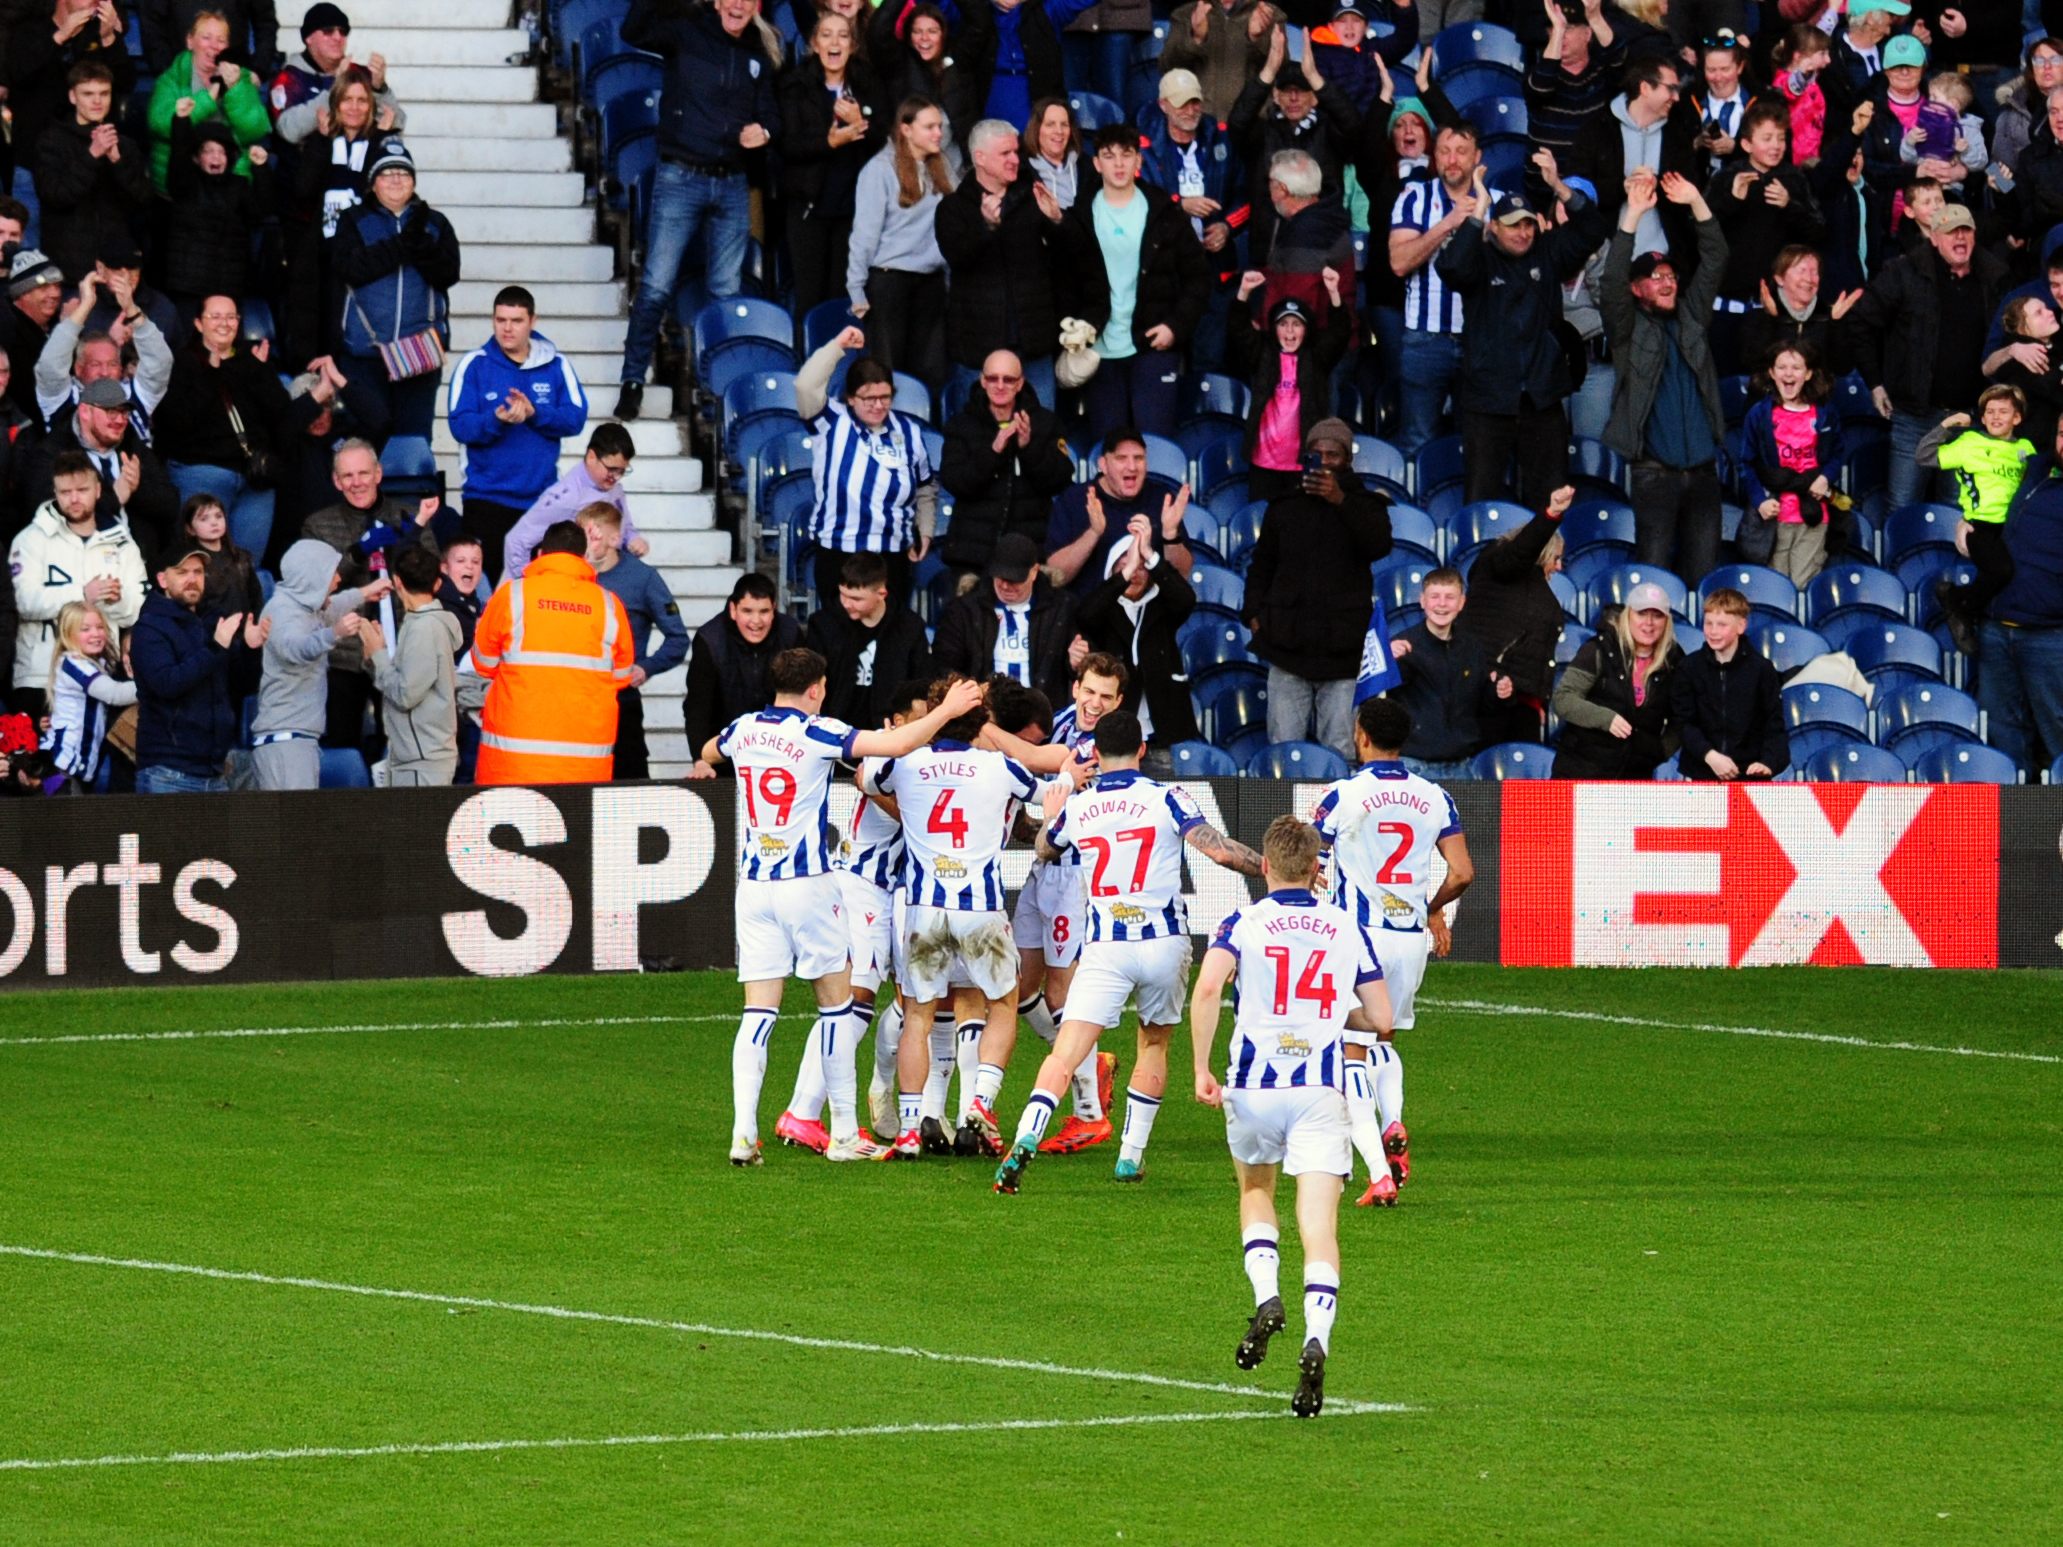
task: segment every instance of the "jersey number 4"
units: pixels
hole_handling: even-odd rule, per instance
[[[969,825],[965,813],[951,804],[957,791],[954,787],[940,790],[927,822],[927,832],[949,835],[953,849],[964,849]]]
[[[750,823],[755,829],[767,825],[779,828],[788,826],[797,792],[797,783],[792,773],[781,767],[769,767],[760,771],[756,780],[748,769],[742,782],[746,798]],[[762,823],[759,804],[763,801],[772,815],[771,824]],[[757,786],[757,796],[755,800],[755,782]]]
[[[1120,887],[1106,883],[1106,875],[1113,853],[1111,841],[1101,838],[1083,838],[1079,847],[1095,856],[1095,866],[1092,876],[1090,890],[1092,896],[1104,897],[1119,895]],[[1136,893],[1143,890],[1156,838],[1156,828],[1120,830],[1116,836],[1119,842],[1133,842],[1139,845],[1129,891]]]
[[[1321,975],[1319,971],[1325,960],[1325,952],[1313,951],[1308,956],[1302,973],[1296,981],[1295,998],[1317,1002],[1321,1019],[1330,1021],[1337,996],[1331,972]],[[1288,1015],[1291,992],[1291,950],[1283,946],[1266,947],[1265,954],[1276,966],[1272,1010],[1277,1015]]]

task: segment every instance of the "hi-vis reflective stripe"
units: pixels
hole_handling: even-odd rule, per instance
[[[482,745],[511,753],[548,756],[606,759],[613,756],[614,743],[591,744],[555,741],[516,737],[500,733],[482,731]]]
[[[482,664],[502,664],[551,667],[613,674],[613,646],[618,629],[616,609],[604,600],[604,627],[599,656],[593,657],[558,652],[526,651],[523,647],[525,614],[522,579],[511,581],[511,635],[509,648],[498,661],[483,660]]]
[[[504,663],[514,665],[544,666],[605,673],[613,672],[612,660],[606,655],[600,658],[554,652],[528,651],[512,649],[501,659]]]
[[[476,645],[473,653],[476,664],[481,668],[492,669],[500,666],[503,657],[488,655],[480,651]]]

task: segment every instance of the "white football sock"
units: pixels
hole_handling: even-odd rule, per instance
[[[913,1131],[919,1127],[922,1116],[922,1104],[925,1098],[922,1094],[911,1094],[898,1092],[898,1127],[901,1132]]]
[[[978,1079],[980,1066],[979,1047],[986,1024],[982,1021],[961,1022],[957,1029],[956,1061],[959,1080],[958,1121],[964,1124],[972,1101],[980,1094]]]
[[[892,1002],[875,1026],[874,1065],[876,1076],[892,1085],[897,1080],[897,1054],[904,1024],[903,1012],[899,1003]]]
[[[1134,1089],[1128,1088],[1121,1140],[1120,1158],[1136,1162],[1142,1158],[1161,1104],[1159,1099],[1148,1097]]]
[[[1029,1000],[1021,1001],[1018,1006],[1018,1014],[1024,1018],[1038,1036],[1050,1046],[1057,1037],[1057,1023],[1052,1011],[1048,1006],[1044,993],[1040,992],[1033,995]]]
[[[1401,1121],[1404,1100],[1402,1062],[1391,1043],[1378,1043],[1370,1052],[1375,1099],[1379,1109],[1381,1125],[1385,1131],[1390,1125]]]
[[[1016,1144],[1028,1144],[1035,1148],[1042,1141],[1055,1108],[1057,1098],[1051,1093],[1035,1088],[1027,1102],[1021,1116],[1015,1139]]]
[[[1329,1340],[1336,1313],[1339,1284],[1338,1270],[1334,1265],[1317,1262],[1307,1262],[1305,1268],[1305,1291],[1304,1302],[1305,1342],[1316,1339],[1324,1350],[1329,1353]]]
[[[980,1101],[992,1111],[994,1107],[1005,1077],[1005,1071],[1002,1066],[979,1062],[976,1072],[973,1089],[974,1099]]]
[[[949,1015],[942,1021],[935,1017],[929,1035],[930,1063],[922,1098],[922,1116],[943,1122],[951,1080],[955,1065],[955,1031]]]
[[[1096,1122],[1105,1116],[1101,1102],[1098,1075],[1098,1049],[1093,1046],[1071,1076],[1071,1086],[1075,1117],[1086,1122]]]
[[[1368,1167],[1371,1180],[1390,1173],[1381,1137],[1382,1128],[1378,1121],[1373,1081],[1367,1063],[1350,1059],[1346,1065],[1346,1104],[1353,1144]]]
[[[1279,1295],[1279,1242],[1278,1227],[1271,1224],[1247,1225],[1242,1232],[1245,1268],[1254,1292],[1256,1308]]]
[[[816,1025],[823,1069],[823,1082],[830,1111],[830,1131],[834,1142],[849,1139],[857,1133],[856,1060],[857,1045],[865,1024],[850,999],[845,1004],[823,1010]]]
[[[826,1079],[821,1032],[824,1012],[820,1010],[818,1019],[804,1045],[791,1098],[786,1109],[789,1115],[804,1121],[817,1121],[821,1119],[826,1098]]]
[[[768,1042],[778,1014],[775,1009],[749,1008],[743,1012],[733,1051],[734,1107],[734,1140],[752,1141],[758,1138],[757,1110],[768,1062]]]

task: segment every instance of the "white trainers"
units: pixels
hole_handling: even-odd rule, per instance
[[[739,1138],[734,1140],[729,1152],[730,1161],[734,1166],[743,1167],[760,1166],[763,1162],[760,1140]]]
[[[899,1134],[898,1091],[895,1082],[885,1079],[877,1070],[868,1089],[872,1131],[882,1140],[892,1142]]]
[[[824,1156],[828,1160],[836,1162],[887,1160],[892,1152],[890,1147],[877,1142],[872,1135],[864,1130],[856,1130],[852,1136],[842,1140],[834,1139]]]

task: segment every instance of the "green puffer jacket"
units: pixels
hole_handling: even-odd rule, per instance
[[[155,82],[146,116],[150,137],[150,177],[157,194],[167,196],[167,173],[170,155],[170,138],[179,100],[191,96],[195,104],[190,118],[196,127],[219,117],[225,120],[244,151],[270,134],[271,122],[257,81],[251,70],[242,70],[236,83],[224,89],[219,99],[209,92],[193,90],[193,64],[191,52],[182,52]],[[251,168],[247,155],[240,155],[231,170],[239,176],[249,177]]]

